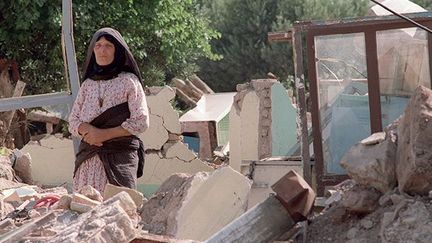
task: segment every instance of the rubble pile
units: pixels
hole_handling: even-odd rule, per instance
[[[156,194],[148,200],[139,191],[107,184],[103,194],[89,186],[83,187],[80,191],[71,193],[65,187],[57,187],[44,189],[38,186],[21,183],[16,181],[17,174],[12,167],[13,163],[10,154],[6,156],[0,156],[2,173],[0,179],[0,242],[64,242],[72,239],[76,242],[192,242],[206,239],[245,212],[247,207],[247,199],[251,186],[251,181],[229,167],[222,167],[212,172],[200,172],[194,175],[190,175],[182,173],[173,175],[164,183]],[[32,164],[28,159],[27,164]]]
[[[223,167],[211,173],[205,172],[200,172],[194,175],[180,174],[175,174],[163,183],[159,189],[151,199],[143,206],[141,215],[143,228],[151,233],[166,235],[181,239],[185,239],[204,240],[244,213],[247,208],[247,199],[253,182],[230,167]]]
[[[416,90],[401,117],[385,128],[384,132],[375,134],[361,141],[350,149],[341,160],[341,164],[352,179],[341,183],[332,190],[327,190],[330,195],[326,202],[326,208],[318,215],[314,217],[306,228],[306,242],[432,242],[432,146],[432,90],[420,85]]]

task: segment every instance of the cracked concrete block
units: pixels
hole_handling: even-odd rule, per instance
[[[175,98],[176,93],[174,89],[168,86],[164,86],[161,91],[157,94],[158,97],[162,97],[162,100],[168,101],[168,102]]]
[[[143,177],[139,178],[138,181],[139,184],[150,184],[159,185],[161,184],[174,173],[186,173],[193,174],[202,171],[209,172],[215,170],[205,163],[198,159],[194,159],[187,163],[183,161],[176,158],[174,159],[168,159],[159,157],[157,153],[146,154],[144,169],[144,173]]]
[[[166,143],[163,148],[165,152],[165,157],[168,159],[177,158],[184,161],[185,162],[189,162],[196,158],[197,158],[197,156],[193,151],[189,150],[185,144],[181,142],[177,142],[175,143]]]
[[[168,141],[168,133],[166,129],[164,127],[162,118],[155,115],[150,114],[150,126],[144,133],[139,136],[142,140],[144,144],[144,148],[147,150],[148,149],[160,150],[164,144]]]
[[[192,176],[184,174],[175,174],[162,184],[160,188],[155,194],[143,207],[142,214],[142,219],[143,229],[153,233],[172,236],[178,239],[189,239],[203,241],[245,212],[247,205],[247,197],[251,187],[251,181],[228,166],[218,169],[211,173],[200,172]]]
[[[179,116],[177,112],[172,107],[170,103],[168,103],[170,107],[170,109],[167,109],[163,118],[164,120],[164,126],[169,132],[177,134],[181,134],[181,126],[179,120]]]
[[[104,190],[104,199],[106,200],[123,191],[129,194],[129,195],[135,203],[137,208],[141,207],[141,206],[144,202],[146,200],[142,193],[141,193],[136,190],[129,188],[117,186],[107,183]]]
[[[175,93],[170,87],[166,86],[160,92],[155,95],[151,95],[146,98],[149,110],[151,115],[155,115],[160,117],[163,121],[162,123],[166,129],[172,133],[181,134],[181,127],[179,121],[179,116],[177,112],[173,108],[170,102],[171,99],[175,97]]]
[[[34,184],[53,185],[58,185],[65,182],[72,183],[72,172],[74,169],[74,163],[70,162],[75,160],[75,154],[72,139],[61,138],[51,135],[39,141],[41,143],[30,142],[20,150],[24,154],[29,153],[31,156],[32,169],[31,170]]]

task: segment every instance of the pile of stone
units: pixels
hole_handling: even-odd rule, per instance
[[[350,149],[341,160],[341,164],[352,179],[337,186],[334,191],[329,191],[331,195],[327,201],[327,207],[322,214],[314,218],[308,227],[307,242],[432,242],[432,90],[420,86],[415,92],[401,117],[384,129],[383,133],[376,133],[361,141]]]

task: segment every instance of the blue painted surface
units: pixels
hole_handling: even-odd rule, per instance
[[[327,173],[336,174],[346,174],[345,170],[341,167],[339,163],[343,155],[355,144],[359,141],[369,136],[371,132],[370,125],[370,115],[368,101],[368,96],[341,94],[331,108],[331,120],[329,124],[330,133],[327,142],[327,146],[328,152],[324,151],[324,158],[326,165]]]
[[[294,107],[293,107],[286,90],[281,83],[277,83],[272,86],[271,90],[272,114],[271,113],[272,123],[271,127],[272,135],[272,156],[286,156],[292,147],[297,143],[296,122],[296,111]]]
[[[325,145],[324,146],[324,160],[326,165],[327,173],[334,174],[346,174],[346,171],[341,167],[339,163],[344,154],[354,145],[361,140],[367,137],[371,134],[370,123],[370,117],[368,95],[358,95],[340,94],[336,101],[330,109],[331,113],[331,120],[329,124],[330,133]],[[381,104],[382,120],[383,128],[399,117],[403,112],[410,98],[383,96],[381,96]]]
[[[183,138],[183,142],[187,145],[189,149],[193,151],[197,154],[199,154],[200,143],[200,139],[197,137],[188,136],[184,136]]]
[[[155,193],[160,186],[159,184],[138,184],[137,186],[137,190],[142,193],[148,199]]]

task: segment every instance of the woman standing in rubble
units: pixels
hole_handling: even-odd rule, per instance
[[[141,75],[137,64],[128,46],[119,32],[111,28],[102,28],[95,33],[88,48],[86,60],[83,67],[83,75],[82,84],[69,117],[69,129],[73,136],[81,137],[81,141],[75,163],[73,187],[75,192],[86,185],[90,185],[102,193],[107,183],[136,189],[136,182],[138,177],[142,176],[144,163],[144,150],[142,141],[136,136],[145,131],[149,126],[147,105],[142,85]]]

